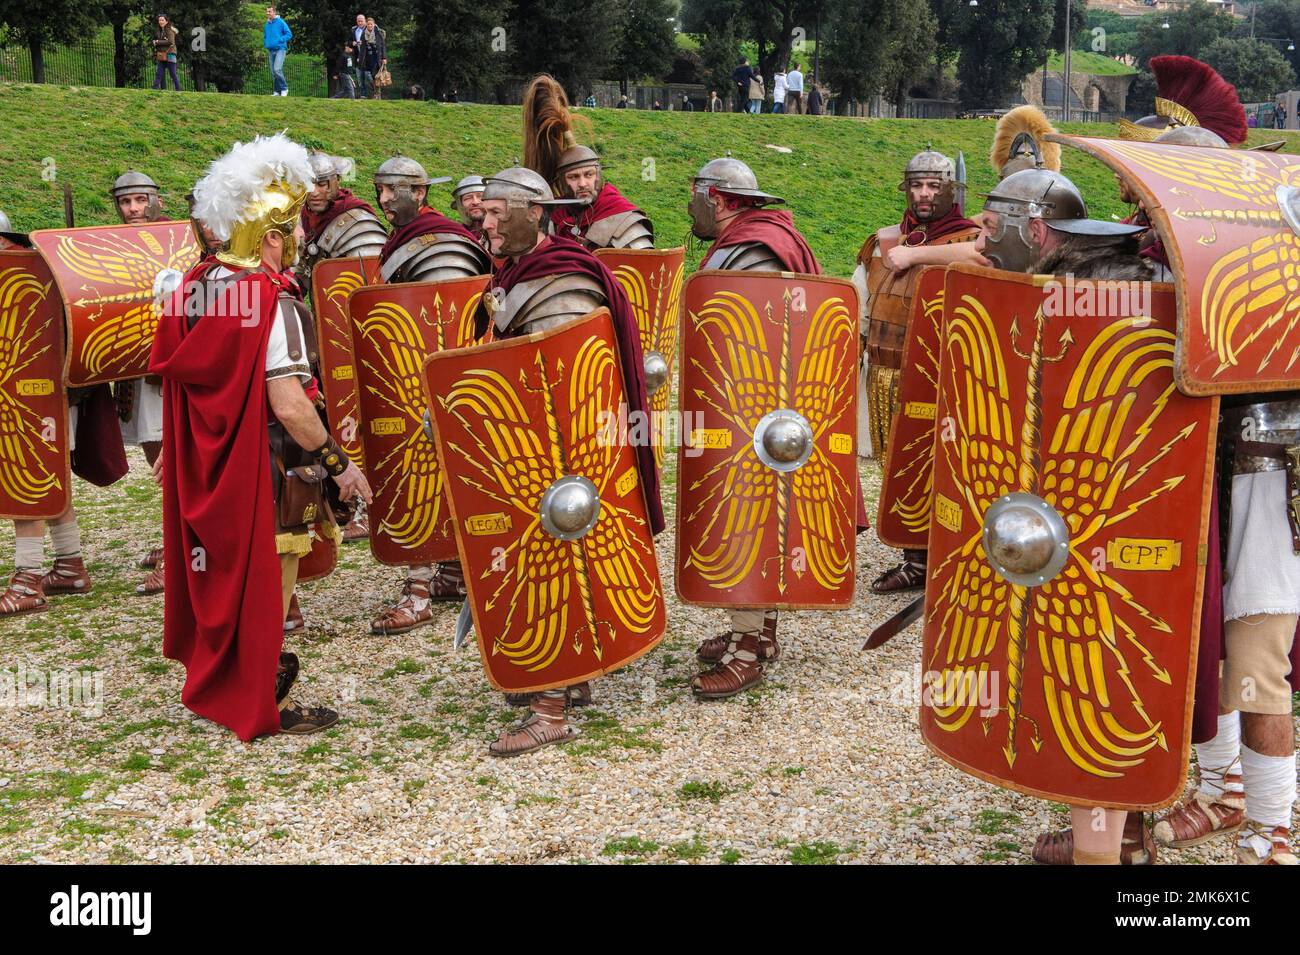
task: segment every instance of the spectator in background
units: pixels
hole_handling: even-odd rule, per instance
[[[692,112],[696,110],[688,95],[684,93],[681,96],[681,111]]]
[[[379,79],[381,72],[385,72],[387,60],[386,47],[386,32],[378,27],[374,18],[367,16],[365,22],[365,29],[363,33],[364,55],[364,69],[372,76],[372,86],[371,98],[381,99],[382,85]]]
[[[657,111],[661,111],[663,108],[660,101],[656,99],[653,101],[652,110]]]
[[[453,88],[447,92],[443,98],[444,102],[452,104],[458,103],[458,89]]]
[[[1286,129],[1286,111],[1283,106],[1279,106],[1276,111],[1275,117],[1276,128],[1281,129]]]
[[[774,75],[773,92],[773,101],[772,114],[781,114],[784,110],[784,104],[787,94],[787,75],[784,69],[778,69]]]
[[[624,109],[628,108],[628,99],[627,94],[622,94],[618,103],[615,107],[619,109]]]
[[[756,71],[751,71],[752,75],[748,85],[748,105],[747,110],[750,114],[757,115],[761,113],[761,107],[765,95],[763,79]]]
[[[356,81],[362,98],[369,97],[373,78],[366,70],[364,58],[362,54],[367,18],[363,13],[358,13],[355,18],[354,24],[350,31],[351,42],[354,57]]]
[[[743,58],[741,64],[732,72],[731,77],[736,88],[736,111],[748,110],[747,102],[749,98],[749,84],[758,75],[749,63],[748,58]]]
[[[799,114],[803,111],[804,76],[801,71],[801,64],[796,62],[793,69],[788,72],[786,79],[787,89],[784,112]]]
[[[266,22],[264,26],[264,46],[268,55],[268,60],[273,82],[273,95],[288,96],[288,85],[283,73],[283,69],[288,43],[292,38],[292,33],[286,22],[278,15],[274,6],[267,6],[266,11]]]
[[[820,87],[814,84],[809,92],[808,101],[808,113],[811,115],[822,115],[824,102],[823,93]]]
[[[597,102],[594,93],[590,93],[585,99],[583,104],[584,108],[593,109],[597,107]]]
[[[153,44],[156,63],[156,71],[153,86],[154,91],[165,89],[165,77],[169,72],[175,91],[180,89],[177,71],[177,48],[176,41],[178,33],[166,14],[158,14],[157,25]]]
[[[716,113],[724,111],[724,107],[721,99],[715,90],[710,90],[709,97],[708,111],[712,113]]]
[[[355,68],[352,44],[344,42],[338,53],[334,57],[331,74],[331,79],[337,84],[332,98],[356,98],[356,90],[354,82],[354,72]]]
[[[404,98],[410,100],[415,100],[422,101],[426,98],[424,89],[417,84],[413,84],[404,90]]]

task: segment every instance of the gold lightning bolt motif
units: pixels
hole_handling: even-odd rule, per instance
[[[1153,437],[1175,394],[1173,381],[1174,335],[1141,319],[1104,320],[1086,342],[1079,342],[1039,311],[1030,330],[1014,323],[1006,341],[983,303],[969,294],[950,305],[943,339],[946,410],[954,416],[952,434],[936,444],[940,468],[951,469],[962,498],[948,519],[967,531],[947,554],[932,555],[932,574],[941,584],[930,618],[941,622],[941,634],[926,665],[940,675],[933,710],[937,727],[950,733],[998,733],[1008,768],[1025,754],[1056,746],[1083,773],[1111,779],[1140,770],[1150,749],[1169,749],[1163,722],[1151,716],[1134,682],[1135,669],[1166,685],[1171,679],[1159,661],[1159,639],[1172,634],[1169,624],[1145,607],[1094,554],[1103,530],[1130,519],[1181,482],[1184,477],[1152,466],[1193,433],[1195,425],[1182,429],[1166,442]],[[1042,496],[1064,519],[1070,534],[1070,557],[1061,573],[1041,587],[1029,588],[1008,582],[992,570],[983,550],[982,523],[991,503],[1017,490]],[[1052,428],[1044,426],[1044,379],[1052,362],[1068,359],[1068,379]],[[984,709],[971,690],[993,670],[1003,672],[1006,682],[996,711]],[[1023,407],[1015,408],[1008,382],[1018,379],[1027,383]],[[1154,397],[1138,398],[1140,388],[1152,381],[1169,381]],[[1025,713],[1031,699],[1033,711],[1048,714],[1044,727]],[[1020,345],[1032,335],[1028,351]]]
[[[542,680],[567,647],[579,658],[589,651],[599,667],[619,634],[645,634],[652,628],[662,598],[645,520],[619,503],[618,474],[622,445],[608,439],[607,416],[623,389],[617,355],[607,339],[592,335],[579,345],[571,367],[538,351],[530,367],[509,375],[486,367],[463,371],[437,402],[464,429],[469,445],[448,439],[445,447],[467,466],[459,479],[500,506],[511,527],[521,529],[499,556],[499,570],[489,566],[478,577],[491,592],[483,605],[488,612],[505,605],[504,625],[490,635],[492,653]],[[562,540],[546,532],[539,518],[541,496],[557,479],[568,474],[583,475],[595,485],[601,502],[595,527],[577,540]],[[530,393],[542,396],[540,420],[529,413],[540,403],[524,399]],[[614,619],[605,618],[600,608],[602,600]]]

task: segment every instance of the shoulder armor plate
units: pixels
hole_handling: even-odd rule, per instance
[[[452,233],[427,233],[413,239],[397,250],[381,268],[381,276],[384,282],[434,281],[489,274],[491,270],[490,263],[481,246],[466,237]]]
[[[313,244],[318,248],[318,258],[335,258],[370,255],[378,255],[387,239],[387,234],[377,217],[364,208],[355,208],[340,215],[329,224]]]
[[[653,227],[649,219],[639,210],[630,210],[596,221],[586,232],[587,241],[598,247],[609,248],[653,248]]]
[[[705,268],[744,271],[784,271],[784,265],[770,247],[760,242],[748,242],[718,248],[705,264]]]
[[[583,273],[562,273],[516,284],[511,290],[494,317],[499,333],[523,334],[545,330],[586,314],[608,304],[604,288],[598,281]]]

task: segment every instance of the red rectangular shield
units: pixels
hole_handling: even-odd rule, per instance
[[[934,422],[939,364],[939,346],[943,313],[944,267],[930,267],[923,270],[916,284],[904,347],[897,410],[893,417],[884,465],[876,531],[882,541],[894,547],[923,550],[927,545],[931,511]]]
[[[649,409],[655,420],[653,431],[656,462],[662,468],[665,451],[662,437],[665,430],[663,423],[671,397],[671,370],[674,365],[679,337],[685,253],[684,246],[668,249],[598,249],[594,252],[614,274],[628,295],[639,330],[646,370],[646,384]]]
[[[478,276],[446,281],[365,286],[353,292],[348,301],[356,363],[357,393],[361,422],[361,439],[374,499],[369,509],[371,550],[376,560],[387,565],[418,565],[456,558],[456,541],[443,493],[443,478],[434,447],[425,427],[428,399],[421,373],[426,358],[437,351],[468,346],[473,342],[473,313],[490,277]]]
[[[679,393],[686,439],[679,450],[675,589],[682,600],[696,605],[791,608],[844,608],[852,602],[855,576],[856,454],[857,293],[849,281],[810,275],[704,270],[686,281]]]
[[[31,233],[31,241],[44,258],[57,283],[67,319],[68,341],[64,380],[70,386],[81,386],[145,376],[166,283],[177,283],[201,256],[189,220],[134,225],[104,226],[42,230]]]
[[[626,666],[658,645],[665,628],[664,602],[635,451],[617,426],[626,398],[617,344],[608,310],[601,310],[550,331],[430,356],[425,368],[435,432],[481,654],[490,683],[498,689],[521,693],[571,685]],[[576,484],[600,502],[585,525],[555,523],[574,512],[548,504]]]
[[[1218,400],[1185,396],[1174,386],[1175,320],[1172,289],[1165,285],[1054,280],[959,265],[947,269],[922,661],[921,729],[926,743],[945,759],[975,776],[1011,789],[1073,804],[1145,809],[1168,805],[1185,786],[1202,591]]]
[[[1140,198],[1161,241],[1178,285],[1178,344],[1175,372],[1180,390],[1191,395],[1214,395],[1300,389],[1300,165],[1293,154],[1251,150],[1221,149],[1148,142],[1052,136],[1056,140],[1089,153],[1114,170]]]
[[[378,257],[367,256],[341,259],[329,259],[316,263],[312,275],[312,304],[317,326],[322,386],[327,407],[327,417],[333,435],[351,459],[364,469],[351,323],[347,308],[350,293],[378,281]]]
[[[55,518],[65,513],[70,501],[70,472],[67,392],[63,384],[63,312],[51,273],[39,254],[29,250],[0,251],[0,390],[0,517],[19,519]]]

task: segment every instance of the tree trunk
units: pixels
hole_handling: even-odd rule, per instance
[[[28,44],[31,62],[33,83],[46,83],[42,41],[40,37],[34,35],[28,37]]]
[[[901,119],[906,118],[906,104],[908,84],[904,81],[900,80],[895,89],[895,112],[896,118]]]
[[[206,92],[206,76],[203,62],[201,58],[196,58],[191,60],[190,65],[195,92]]]
[[[114,80],[116,88],[123,88],[127,86],[129,81],[126,72],[125,23],[125,19],[119,19],[115,18],[112,23],[114,46]]]

